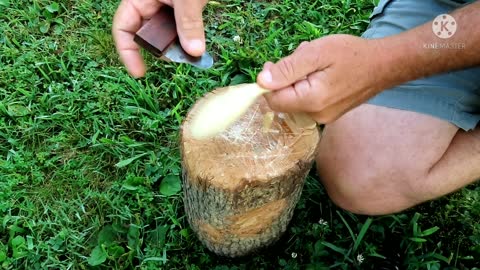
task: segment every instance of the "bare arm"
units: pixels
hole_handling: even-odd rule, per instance
[[[432,30],[432,21],[423,25],[397,35],[376,40],[379,57],[385,59],[383,65],[384,73],[384,80],[381,84],[381,88],[387,88],[408,81],[432,75],[449,71],[467,68],[480,65],[480,0],[450,14],[455,19],[456,31],[451,37],[443,39],[434,34]],[[452,25],[443,25],[452,32]],[[446,29],[444,27],[442,33],[445,33]],[[438,27],[442,27],[439,22]]]
[[[301,45],[290,55],[275,63],[267,62],[256,80],[263,87],[273,91],[266,96],[271,108],[278,111],[291,112],[300,111],[308,113],[312,118],[321,123],[330,123],[351,109],[359,105],[380,92],[405,82],[440,73],[480,65],[480,0],[450,14],[456,19],[457,31],[448,40],[437,37],[433,31],[431,22],[399,34],[379,39],[365,39],[349,35],[330,35]]]

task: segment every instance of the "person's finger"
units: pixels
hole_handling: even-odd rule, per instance
[[[333,108],[337,105],[335,103],[335,106],[328,107],[328,109],[319,112],[309,113],[308,112],[309,117],[319,124],[329,124],[335,121],[350,109],[345,108],[345,110],[339,111]]]
[[[306,76],[306,78],[298,81],[292,85],[276,91],[273,91],[265,95],[270,108],[273,110],[283,112],[313,112],[322,110],[323,106],[327,106],[329,101],[325,93],[322,81],[325,72],[319,71]]]
[[[263,70],[267,70],[271,68],[271,67],[275,64],[269,61],[267,62],[265,62],[263,66]],[[295,51],[300,49],[306,45],[310,43],[308,41],[304,41],[302,42],[301,42],[299,46],[295,49]]]
[[[375,95],[375,92],[369,91],[365,91],[355,96],[353,96],[347,93],[343,95],[335,95],[335,98],[330,98],[325,102],[325,106],[318,111],[309,113],[312,119],[322,124],[327,124],[331,123],[335,121],[343,115],[354,108],[362,104],[367,100],[371,98]]]
[[[271,82],[272,80],[272,74],[269,72],[267,71],[275,64],[271,62],[265,62],[262,70],[257,76],[257,82],[260,86],[265,87],[265,82]],[[268,89],[271,90],[273,89]]]
[[[306,45],[310,43],[308,41],[304,41],[300,43],[296,50],[298,50],[305,46]]]
[[[139,49],[137,45],[133,41],[133,35],[129,29],[139,28],[142,22],[139,14],[128,1],[122,1],[119,6],[116,12],[113,20],[112,33],[117,51],[119,53],[120,59],[127,69],[128,72],[135,77],[143,76],[145,72],[145,66],[141,57],[138,51]]]
[[[265,62],[263,66],[263,69],[269,69],[273,64],[274,66],[274,63],[267,61],[269,62]]]
[[[289,86],[302,79],[309,74],[317,70],[321,70],[330,64],[323,60],[322,53],[320,50],[319,42],[310,42],[305,44],[303,44],[301,48],[297,48],[292,54],[282,59],[276,63],[261,71],[257,78],[257,82],[264,87],[271,90],[278,90]]]
[[[135,32],[139,30],[144,19],[148,19],[159,9],[162,4],[156,0],[145,0],[141,1],[127,0],[123,0],[120,4],[116,12],[113,20],[112,33],[119,56],[121,61],[125,66],[130,74],[135,77],[140,77],[144,75],[146,70],[145,65],[140,53],[140,47],[135,43],[133,39]]]
[[[308,113],[308,115],[318,123],[321,124],[329,124],[335,121],[343,115],[355,107],[362,103],[353,103],[350,99],[346,98],[345,99],[339,100],[334,102],[328,106],[319,111],[315,112]]]
[[[205,39],[203,19],[202,16],[203,8],[206,2],[203,0],[175,0],[173,2],[178,34],[182,47],[187,53],[193,56],[201,56],[205,50]]]

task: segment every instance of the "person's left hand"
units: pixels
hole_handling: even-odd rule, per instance
[[[176,19],[176,25],[180,41],[183,49],[189,54],[193,56],[200,56],[205,50],[205,44],[204,27],[202,17],[202,11],[208,0],[122,0],[115,14],[112,27],[112,32],[117,50],[119,54],[121,62],[125,65],[129,73],[135,77],[141,77],[145,75],[146,67],[144,62],[140,53],[140,47],[134,41],[134,35],[148,19],[149,20],[163,5],[168,5],[174,8],[174,15]]]
[[[309,42],[302,43],[293,53],[274,64],[267,62],[257,78],[257,82],[260,86],[273,91],[265,96],[269,105],[274,111],[289,112],[304,112],[308,114],[319,123],[329,123],[337,119],[344,113],[365,101],[386,87],[385,81],[388,80],[388,67],[382,67],[382,57],[378,55],[377,44],[374,40],[370,40],[348,35],[332,35]]]

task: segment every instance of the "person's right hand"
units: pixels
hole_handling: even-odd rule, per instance
[[[173,7],[176,20],[177,28],[181,44],[185,51],[193,56],[201,56],[205,50],[205,42],[204,29],[202,15],[203,8],[206,4],[207,0],[122,0],[117,10],[113,21],[112,32],[115,42],[116,48],[122,62],[126,67],[128,72],[135,77],[140,77],[144,76],[146,69],[145,65],[140,53],[140,48],[133,40],[135,34],[148,19],[149,19],[165,4]]]
[[[319,123],[326,124],[333,122],[348,111],[361,104],[381,91],[404,81],[396,81],[408,72],[407,68],[399,69],[391,63],[391,52],[381,46],[386,42],[382,39],[366,39],[350,35],[342,35],[338,34],[324,37],[308,42],[303,43],[290,55],[283,58],[276,63],[266,62],[263,71],[257,76],[257,82],[264,88],[272,91],[265,96],[271,109],[278,112],[303,112]],[[400,47],[396,51],[403,52]]]

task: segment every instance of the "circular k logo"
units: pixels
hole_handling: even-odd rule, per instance
[[[457,24],[455,20],[451,15],[445,14],[441,14],[434,19],[432,25],[432,29],[435,35],[439,37],[439,38],[446,39],[452,37],[455,33],[457,29]]]

